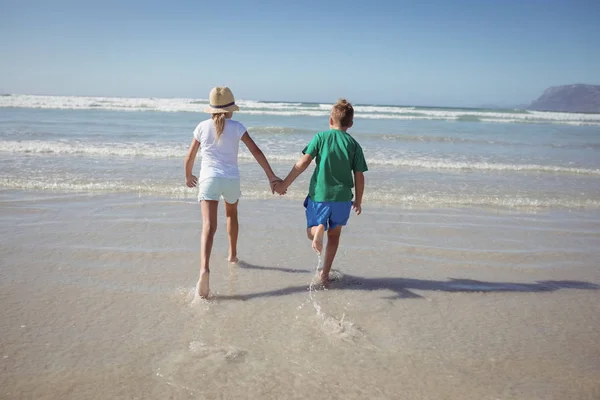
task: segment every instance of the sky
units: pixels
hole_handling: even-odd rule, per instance
[[[329,0],[229,1],[79,0],[0,0],[0,93],[136,97],[170,97],[207,98],[211,87],[219,85],[229,86],[238,99],[331,102],[342,96],[358,104],[474,106],[489,104],[508,106],[528,104],[550,86],[578,83],[600,84],[600,1],[569,0],[385,1]]]

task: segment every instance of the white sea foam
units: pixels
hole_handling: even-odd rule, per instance
[[[401,158],[397,159],[391,158],[377,158],[369,163],[384,165],[389,165],[399,167],[420,168],[434,170],[459,170],[482,171],[509,171],[519,172],[523,171],[528,172],[560,173],[586,175],[600,175],[600,169],[580,168],[550,165],[528,164],[511,164],[497,163],[475,162],[468,162],[441,160],[430,160]]]
[[[356,118],[377,119],[422,120],[477,121],[499,123],[542,123],[584,125],[600,125],[600,114],[581,114],[577,113],[505,111],[499,112],[482,110],[446,109],[394,106],[356,105]],[[13,95],[0,97],[0,107],[83,110],[147,111],[170,112],[201,112],[208,104],[207,99],[172,98],[168,99],[154,98],[122,98],[100,97],[56,96]],[[328,115],[332,104],[319,104],[272,102],[265,102],[249,100],[239,100],[240,114],[291,116],[312,116],[319,117]]]
[[[106,143],[92,144],[88,142],[68,141],[55,141],[25,140],[23,141],[0,141],[0,152],[47,155],[65,155],[103,157],[137,157],[167,159],[184,157],[187,149],[184,144],[158,143],[123,142],[117,143]],[[368,155],[369,164],[402,168],[415,168],[431,170],[485,171],[522,172],[555,173],[600,176],[600,169],[573,167],[557,165],[523,164],[512,164],[448,160],[450,159],[413,158],[387,153],[380,152]],[[298,153],[280,153],[270,152],[269,160],[279,162],[295,162],[298,157]],[[239,153],[240,161],[250,161],[254,160],[253,156],[246,151]]]
[[[185,155],[187,149],[184,145],[166,144],[157,144],[134,142],[105,143],[93,145],[88,142],[70,141],[53,141],[31,140],[24,140],[22,141],[0,141],[0,152],[55,155],[69,155],[92,156],[104,157],[109,156],[131,157],[164,158],[181,157]]]
[[[358,105],[354,107],[354,108],[357,113],[402,113],[413,112],[415,109],[415,107],[390,106],[362,106]],[[332,105],[328,105],[326,108],[329,110]]]
[[[529,208],[533,209],[542,208],[585,208],[600,209],[600,203],[599,199],[568,197],[537,197],[530,195],[524,195],[520,196],[510,195],[501,196],[475,193],[415,193],[381,190],[375,189],[366,193],[364,198],[365,204],[433,208],[456,207],[472,207]],[[0,178],[0,188],[5,189],[66,192],[81,192],[93,194],[118,193],[134,193],[138,195],[159,196],[168,196],[174,198],[186,198],[195,201],[197,194],[197,189],[190,189],[177,184],[169,185],[154,183],[141,185],[137,182],[107,181],[91,182],[59,181],[28,179],[18,179]],[[261,189],[242,187],[243,199],[274,199],[268,188]],[[297,191],[286,194],[286,199],[296,201],[300,200],[305,196],[304,192]]]
[[[249,126],[247,128],[249,133],[253,135],[260,134],[266,134],[270,135],[275,134],[306,134],[313,135],[316,133],[315,130],[295,128],[279,126]]]

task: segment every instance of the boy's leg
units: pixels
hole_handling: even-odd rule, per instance
[[[313,230],[314,228],[315,230],[316,226],[312,226],[307,228],[307,237],[311,242],[314,238],[314,235]]]
[[[319,203],[313,202],[308,196],[304,203],[306,209],[307,229],[307,238],[312,241],[312,247],[317,253],[321,253],[323,246],[323,238],[330,212],[328,207],[323,203]]]
[[[324,258],[323,271],[322,269],[321,278],[322,282],[326,284],[329,280],[329,275],[339,244],[342,227],[345,226],[349,218],[352,204],[351,202],[335,202],[330,204],[331,212],[329,223],[331,228],[327,231],[328,236],[326,250]]]
[[[229,239],[229,248],[228,261],[231,263],[235,263],[238,261],[237,256],[237,245],[239,228],[238,217],[238,206],[239,200],[232,204],[225,202],[225,210],[227,221],[227,228]]]
[[[327,233],[328,237],[324,259],[323,268],[321,272],[321,279],[323,283],[327,283],[329,280],[329,275],[339,244],[342,227],[343,226],[339,225],[334,228],[328,230]]]
[[[207,297],[209,293],[209,275],[210,271],[209,264],[214,237],[217,227],[217,221],[218,201],[206,200],[202,200],[201,204],[203,223],[201,239],[201,254],[200,277],[197,286],[197,294],[202,297]]]
[[[312,247],[316,252],[320,254],[323,248],[323,240],[325,229],[325,227],[322,223],[317,226],[313,226],[309,228],[309,237],[312,241]]]

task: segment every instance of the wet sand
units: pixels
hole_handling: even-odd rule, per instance
[[[0,320],[0,398],[224,398],[301,399],[313,396],[337,399],[599,399],[600,390],[600,214],[594,210],[540,210],[535,213],[476,209],[409,209],[365,205],[363,216],[350,218],[333,268],[339,278],[328,290],[310,290],[317,261],[304,232],[303,210],[297,201],[276,198],[268,201],[241,200],[239,265],[229,265],[225,260],[227,247],[224,221],[221,217],[213,254],[211,281],[212,297],[207,301],[193,298],[199,263],[200,209],[196,201],[117,195],[54,194],[1,191],[0,196]]]

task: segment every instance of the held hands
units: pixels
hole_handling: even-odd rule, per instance
[[[270,181],[270,185],[272,193],[273,195],[276,191],[279,195],[283,195],[286,194],[287,190],[288,189],[284,187],[283,180],[275,176],[275,177],[271,178]]]
[[[287,193],[287,189],[283,181],[280,181],[275,184],[274,190],[280,195],[284,195]]]
[[[192,188],[192,187],[196,187],[197,183],[197,177],[193,175],[188,175],[190,176],[186,176],[186,186]]]
[[[353,202],[352,208],[353,208],[356,214],[356,215],[360,215],[362,212],[362,206],[360,202],[355,202],[357,201]]]

